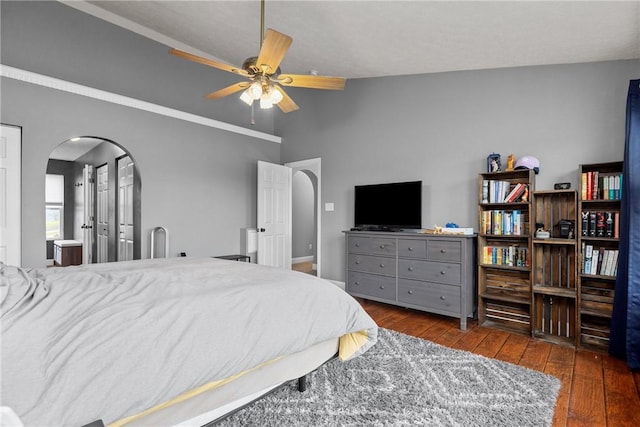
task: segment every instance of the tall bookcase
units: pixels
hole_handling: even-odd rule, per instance
[[[555,190],[533,192],[532,223],[549,233],[549,238],[539,238],[533,231],[532,250],[532,266],[533,272],[532,301],[533,307],[532,332],[535,337],[558,343],[577,345],[578,324],[577,307],[578,294],[577,265],[577,242],[576,233],[577,209],[577,192],[573,190]]]
[[[511,171],[483,173],[478,176],[478,214],[479,222],[478,245],[478,317],[480,325],[491,326],[526,333],[531,332],[531,281],[532,277],[531,260],[531,196],[535,189],[535,175],[532,170],[525,169]],[[505,201],[509,194],[518,188],[524,189],[525,193]]]
[[[578,204],[579,218],[577,230],[579,254],[578,276],[579,284],[579,345],[586,348],[603,351],[607,350],[609,344],[611,320],[617,268],[617,258],[619,243],[619,224],[620,202],[622,194],[622,180],[623,162],[615,162],[580,165],[580,191]]]

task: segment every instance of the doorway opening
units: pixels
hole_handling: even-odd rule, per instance
[[[321,221],[320,199],[321,177],[320,171],[321,165],[321,158],[312,159],[289,163],[284,166],[292,167],[292,269],[321,277],[321,241],[320,237]]]
[[[121,260],[119,242],[119,230],[117,226],[122,214],[118,208],[119,201],[125,196],[132,207],[132,211],[127,218],[127,223],[130,227],[127,259],[141,259],[140,233],[140,205],[141,185],[140,176],[129,152],[119,144],[104,138],[90,136],[74,137],[63,142],[54,149],[49,157],[46,174],[49,182],[56,182],[50,176],[56,177],[62,189],[61,193],[56,200],[57,204],[50,203],[47,184],[47,199],[46,203],[47,215],[47,256],[48,264],[62,265],[56,257],[67,248],[81,246],[82,258],[74,258],[73,264],[81,263],[86,264]],[[117,175],[118,159],[128,157],[131,171],[131,193],[123,195],[119,188]]]

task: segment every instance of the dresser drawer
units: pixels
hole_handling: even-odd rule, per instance
[[[376,255],[384,255],[395,256],[396,252],[396,240],[392,238],[364,237],[363,236],[349,236],[348,241],[348,251],[351,253],[362,253]]]
[[[461,268],[460,264],[445,263],[419,260],[400,259],[398,262],[398,276],[403,278],[416,279],[433,282],[461,285]]]
[[[396,276],[396,259],[394,258],[355,254],[348,254],[348,269],[391,276]]]
[[[352,271],[348,271],[346,290],[350,293],[365,295],[395,301],[396,297],[396,281],[395,277],[380,276],[378,275]]]
[[[441,312],[446,312],[459,315],[461,298],[460,291],[460,287],[456,286],[423,282],[405,279],[398,279],[398,301],[423,307]]]
[[[427,258],[427,243],[425,239],[420,240],[406,239],[398,239],[398,257],[405,257],[425,259]]]
[[[460,241],[446,240],[429,240],[428,245],[427,258],[431,261],[460,262],[462,258],[462,249]]]

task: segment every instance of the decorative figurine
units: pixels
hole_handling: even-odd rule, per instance
[[[507,162],[506,171],[512,171],[514,170],[514,166],[515,158],[513,154],[509,154],[507,158]]]
[[[522,202],[528,202],[529,194],[529,190],[528,186],[526,187],[521,199]]]
[[[500,154],[495,153],[491,153],[487,158],[487,172],[497,172],[501,171],[501,158]]]

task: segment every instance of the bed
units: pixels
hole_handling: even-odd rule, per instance
[[[1,265],[1,338],[1,405],[12,408],[26,425],[81,426],[100,420],[110,426],[167,425],[204,425],[219,418],[287,381],[304,376],[335,355],[346,361],[363,353],[377,341],[377,326],[354,299],[330,282],[298,272],[214,258],[171,258],[57,268],[25,269]]]

